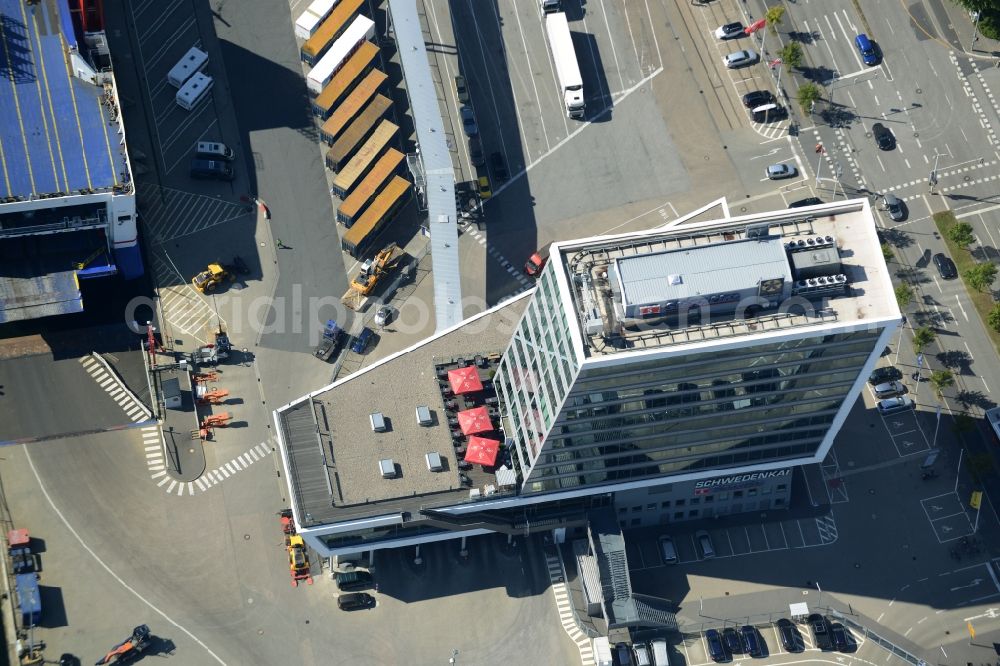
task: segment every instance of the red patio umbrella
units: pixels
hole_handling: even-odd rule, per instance
[[[457,395],[475,392],[483,390],[483,386],[478,374],[478,370],[473,366],[448,371],[448,379],[453,391]]]
[[[500,442],[495,440],[477,436],[471,436],[469,440],[467,451],[464,457],[464,461],[491,467],[495,464]]]
[[[483,432],[492,431],[493,427],[487,408],[484,406],[478,407],[458,412],[457,416],[462,432],[466,435],[470,435]]]

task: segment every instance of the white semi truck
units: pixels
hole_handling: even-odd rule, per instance
[[[554,63],[556,75],[568,117],[579,119],[583,119],[585,114],[585,105],[583,93],[583,85],[578,62],[572,41],[566,16],[563,12],[545,14],[545,25],[550,49]]]

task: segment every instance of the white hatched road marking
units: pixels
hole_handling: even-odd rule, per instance
[[[215,198],[144,183],[139,198],[140,213],[143,218],[143,226],[161,242],[188,235],[250,214],[246,209],[249,204],[243,203],[235,203]]]
[[[577,644],[583,666],[594,666],[596,662],[593,657],[592,645],[590,639],[577,627],[573,613],[563,571],[562,564],[558,557],[546,554],[546,563],[557,608],[561,623],[568,636]]]
[[[186,334],[194,337],[203,343],[208,342],[199,336],[219,318],[208,303],[176,268],[166,252],[153,252],[153,270],[165,318],[170,324]]]

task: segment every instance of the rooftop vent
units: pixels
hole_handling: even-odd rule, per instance
[[[434,423],[429,408],[426,406],[420,405],[422,406],[417,406],[415,410],[417,423],[422,426],[430,426]]]
[[[383,459],[378,462],[379,470],[383,478],[387,479],[396,477],[395,462],[391,459]]]
[[[436,452],[430,452],[425,454],[425,458],[427,465],[429,471],[436,472],[442,471],[443,467],[440,454]]]
[[[683,280],[681,274],[670,274],[668,277],[668,283],[673,286],[682,284]]]
[[[385,419],[381,412],[370,413],[370,421],[373,432],[381,433],[387,430]]]

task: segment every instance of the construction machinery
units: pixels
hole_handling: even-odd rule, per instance
[[[313,582],[310,571],[310,566],[305,544],[301,536],[297,535],[288,535],[286,538],[286,547],[288,552],[291,581],[292,587],[297,587],[299,580],[305,580],[310,586]]]
[[[227,412],[207,416],[199,423],[199,430],[191,432],[192,439],[210,440],[212,437],[212,433],[215,428],[226,427],[232,418],[231,414]]]
[[[198,405],[220,405],[225,403],[229,396],[229,391],[224,389],[219,389],[214,387],[210,390],[203,386],[198,386],[196,392]]]
[[[100,666],[108,664],[124,664],[129,663],[140,655],[151,643],[149,626],[145,625],[139,625],[133,629],[132,635],[114,647],[102,658],[95,662],[95,666]]]
[[[235,278],[233,274],[227,267],[220,263],[210,263],[206,269],[192,278],[192,285],[201,293],[205,294],[213,292],[221,285],[227,282],[232,282]]]
[[[228,358],[232,349],[232,345],[230,340],[220,324],[218,329],[215,334],[215,342],[199,348],[191,354],[191,358],[192,362],[198,365],[209,366],[213,366]]]
[[[362,310],[369,296],[381,279],[395,268],[402,256],[402,252],[396,244],[392,243],[377,253],[374,257],[363,262],[359,273],[351,282],[349,290],[345,294],[342,300],[344,304],[355,310]]]

